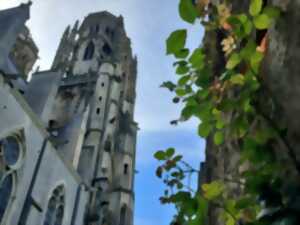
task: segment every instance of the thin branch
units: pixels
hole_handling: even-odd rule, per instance
[[[186,162],[182,160],[178,161],[180,162],[188,168],[192,170],[191,171],[200,173],[199,172],[201,171],[194,168],[189,164]]]

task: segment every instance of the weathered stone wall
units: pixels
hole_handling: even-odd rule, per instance
[[[263,84],[261,99],[263,110],[274,120],[287,128],[287,138],[295,153],[299,162],[300,152],[300,121],[299,117],[300,113],[300,106],[299,102],[300,96],[300,69],[299,65],[300,59],[300,29],[298,28],[300,24],[300,2],[292,0],[274,0],[267,3],[279,6],[282,10],[282,15],[274,26],[269,29],[268,34],[268,46],[265,58],[260,72]],[[216,147],[210,137],[207,139],[206,154],[206,161],[201,164],[201,171],[199,179],[199,184],[219,179],[239,177],[238,161],[239,159],[239,145],[228,141],[220,147]],[[215,75],[224,68],[224,61],[221,50],[222,48],[218,44],[222,37],[222,32],[208,32],[204,38],[204,46],[208,55],[213,62]],[[287,174],[281,174],[287,178],[295,180],[295,170],[288,155],[286,147],[279,144],[274,148],[278,161],[279,159],[285,167],[291,167]],[[212,207],[209,211],[208,225],[220,225],[225,223],[218,219],[218,210]],[[233,1],[233,11],[240,11],[247,9],[248,3],[239,1]],[[231,186],[234,194],[239,194],[241,189],[237,186]],[[273,103],[277,106],[275,108],[271,107]]]

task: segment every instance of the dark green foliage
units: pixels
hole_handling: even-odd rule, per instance
[[[263,0],[249,0],[249,10],[238,14],[231,14],[229,6],[224,3],[208,7],[209,0],[199,0],[197,4],[190,0],[181,0],[179,6],[179,13],[182,19],[189,23],[194,23],[199,20],[201,24],[205,26],[206,32],[222,29],[226,31],[226,36],[220,44],[223,48],[226,64],[220,74],[214,74],[212,61],[207,54],[207,49],[200,47],[193,50],[186,47],[187,30],[175,30],[167,40],[167,52],[179,60],[174,63],[176,73],[179,77],[176,84],[169,81],[162,84],[176,95],[173,100],[174,103],[182,102],[184,104],[179,121],[185,121],[193,117],[199,119],[198,135],[205,138],[211,137],[216,146],[222,146],[224,142],[233,141],[239,144],[241,158],[240,163],[237,167],[246,163],[250,165],[237,179],[228,179],[224,177],[201,186],[201,190],[193,191],[188,180],[191,175],[199,172],[184,161],[182,155],[177,155],[172,147],[164,151],[159,151],[154,155],[161,163],[156,172],[157,176],[163,180],[167,188],[160,200],[164,204],[175,204],[177,211],[173,224],[201,225],[205,223],[209,205],[222,210],[221,216],[226,225],[244,224],[249,225],[298,225],[300,220],[300,187],[282,181],[282,167],[274,153],[274,144],[280,139],[286,144],[286,148],[292,151],[286,142],[284,134],[271,119],[262,114],[256,99],[260,98],[261,80],[260,67],[264,57],[267,38],[257,44],[253,34],[259,30],[266,30],[272,26],[280,16],[280,9],[269,5],[264,6]],[[243,187],[243,194],[238,197],[232,197],[228,183],[234,183]],[[226,119],[230,116],[230,120]]]

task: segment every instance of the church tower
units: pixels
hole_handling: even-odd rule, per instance
[[[80,26],[77,20],[73,28],[67,27],[63,35],[51,69],[63,73],[63,78],[54,102],[54,106],[48,120],[49,129],[59,138],[63,132],[60,130],[73,129],[71,124],[80,119],[85,128],[83,136],[77,140],[72,140],[77,143],[68,143],[63,149],[63,157],[72,163],[84,181],[92,189],[88,208],[89,212],[87,218],[88,224],[108,224],[131,225],[133,220],[134,196],[133,190],[135,166],[135,155],[136,135],[138,128],[133,118],[135,99],[135,91],[137,71],[137,59],[133,57],[129,39],[126,35],[122,17],[117,17],[107,12],[101,12],[88,15]],[[73,144],[74,148],[68,148],[68,146]]]

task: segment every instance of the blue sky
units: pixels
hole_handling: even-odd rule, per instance
[[[172,147],[185,154],[186,160],[197,168],[204,157],[204,141],[199,139],[196,135],[196,122],[192,121],[175,127],[169,125],[169,121],[178,118],[180,111],[180,106],[172,104],[172,94],[158,86],[165,80],[173,80],[175,76],[172,64],[175,59],[165,56],[165,40],[172,31],[181,28],[188,28],[192,34],[189,38],[187,43],[189,47],[197,47],[202,41],[203,31],[200,25],[192,27],[180,20],[177,11],[178,0],[61,0],[33,0],[31,20],[27,23],[40,50],[40,59],[37,64],[43,69],[49,69],[62,33],[68,24],[73,24],[77,18],[82,20],[88,13],[98,11],[107,10],[116,15],[123,15],[127,32],[132,41],[133,52],[138,56],[138,73],[137,98],[135,118],[141,129],[138,136],[137,151],[137,168],[139,172],[136,176],[135,188],[136,192],[135,217],[135,225],[168,225],[172,217],[173,209],[169,206],[161,206],[158,200],[163,191],[163,187],[160,181],[154,175],[157,163],[152,156],[156,150]],[[0,0],[0,9],[18,5],[23,0]]]

